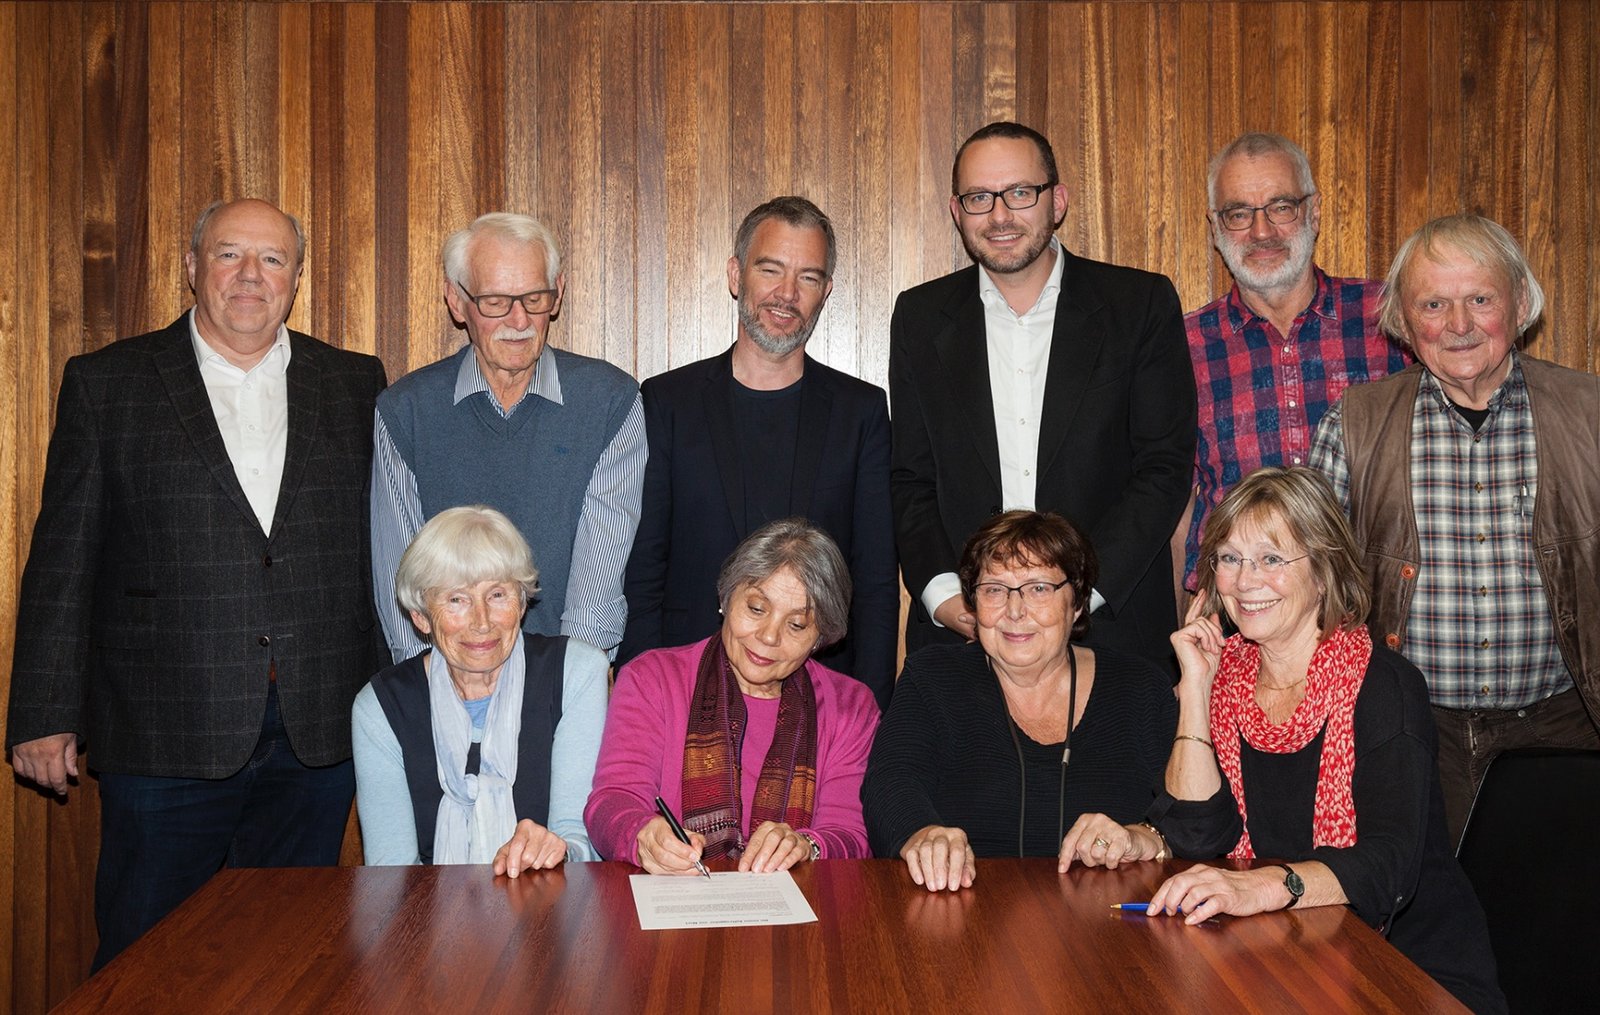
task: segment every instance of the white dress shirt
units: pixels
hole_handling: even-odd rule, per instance
[[[270,534],[285,463],[288,415],[286,371],[292,354],[286,327],[280,324],[277,338],[264,357],[250,371],[241,370],[213,348],[199,333],[191,310],[189,327],[200,372],[226,449],[244,493],[265,534]]]
[[[1052,236],[1049,249],[1056,261],[1034,305],[1021,314],[1014,312],[984,266],[978,266],[979,294],[984,307],[988,369],[998,448],[1003,510],[1035,510],[1040,420],[1056,310],[1064,264],[1060,242]],[[961,591],[958,577],[953,571],[936,575],[922,591],[921,600],[931,617],[938,606]],[[1091,611],[1105,602],[1096,591],[1091,596]]]

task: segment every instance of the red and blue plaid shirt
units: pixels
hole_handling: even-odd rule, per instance
[[[1306,465],[1313,435],[1322,416],[1349,386],[1381,378],[1406,366],[1411,358],[1377,327],[1380,282],[1363,279],[1332,278],[1315,267],[1316,290],[1307,308],[1297,316],[1286,340],[1268,320],[1255,314],[1243,301],[1236,284],[1221,298],[1185,316],[1184,322],[1197,386],[1199,423],[1195,468],[1197,495],[1186,542],[1185,585],[1193,590],[1203,522],[1230,487],[1259,467]]]

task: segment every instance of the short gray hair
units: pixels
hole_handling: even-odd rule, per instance
[[[195,222],[191,232],[190,252],[198,257],[201,252],[201,244],[206,226],[217,211],[234,202],[218,200],[213,202],[204,208]],[[297,217],[280,209],[276,209],[289,220],[296,239],[296,265],[303,265],[306,246],[306,238],[302,224]]]
[[[524,214],[504,212],[492,212],[480,216],[465,228],[450,235],[444,243],[441,256],[444,272],[449,281],[464,289],[468,288],[468,263],[472,242],[481,235],[490,235],[531,246],[538,244],[544,252],[547,285],[554,286],[560,271],[560,253],[552,233],[537,219]]]
[[[847,632],[852,586],[849,570],[837,545],[830,536],[804,519],[796,517],[771,522],[757,530],[744,540],[724,563],[716,582],[719,601],[725,613],[735,591],[741,587],[758,585],[785,567],[789,567],[804,586],[819,635],[818,649],[839,642]]]
[[[1293,141],[1279,134],[1264,132],[1249,132],[1238,137],[1222,148],[1211,160],[1208,166],[1207,185],[1208,207],[1215,210],[1217,206],[1217,182],[1223,165],[1234,156],[1253,158],[1271,154],[1281,154],[1288,158],[1292,164],[1297,188],[1303,197],[1316,192],[1311,166],[1304,150]]]
[[[503,514],[482,504],[446,509],[425,523],[401,557],[396,580],[396,598],[405,610],[426,613],[429,593],[487,581],[510,581],[520,585],[524,603],[538,592],[537,573],[528,544],[513,523]]]
[[[825,272],[831,279],[836,263],[836,246],[835,233],[830,219],[811,201],[803,197],[793,195],[776,197],[760,205],[748,213],[738,228],[735,239],[734,255],[741,269],[748,267],[748,255],[755,231],[766,220],[776,218],[795,228],[814,228],[822,231],[826,243]]]
[[[1545,306],[1545,296],[1519,244],[1503,226],[1483,216],[1467,213],[1436,218],[1426,223],[1405,240],[1397,252],[1387,274],[1380,304],[1379,327],[1409,347],[1411,341],[1406,331],[1400,282],[1413,259],[1421,253],[1437,261],[1441,247],[1448,247],[1463,254],[1477,264],[1503,274],[1510,285],[1514,299],[1526,296],[1528,313],[1518,324],[1518,337],[1525,335],[1539,320]]]

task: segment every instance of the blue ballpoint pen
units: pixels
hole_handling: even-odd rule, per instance
[[[655,802],[658,812],[668,823],[675,836],[686,845],[692,845],[687,833],[677,818],[662,798],[657,795]],[[711,876],[708,870],[700,860],[693,861],[696,870],[707,878]]]

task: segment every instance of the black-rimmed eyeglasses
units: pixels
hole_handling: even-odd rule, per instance
[[[553,288],[533,290],[516,295],[502,294],[488,294],[474,295],[457,283],[459,289],[477,308],[481,316],[488,319],[498,319],[507,316],[515,303],[520,302],[528,316],[549,312],[554,306],[559,290]]]
[[[988,581],[975,584],[973,592],[976,605],[989,608],[1003,607],[1014,593],[1020,594],[1024,601],[1031,606],[1040,606],[1052,602],[1057,591],[1071,583],[1069,578],[1057,583],[1036,581],[1013,587],[999,582]]]
[[[1048,183],[1040,185],[1020,185],[1011,187],[1001,191],[976,191],[958,195],[959,204],[966,213],[975,215],[988,213],[993,209],[997,198],[1003,201],[1008,210],[1018,211],[1033,207],[1037,204],[1041,193],[1052,188],[1055,184]]]
[[[1308,194],[1298,198],[1279,198],[1261,206],[1238,206],[1215,210],[1214,214],[1223,227],[1231,231],[1238,231],[1250,228],[1258,212],[1264,213],[1270,223],[1280,225],[1290,224],[1298,218],[1302,204],[1314,195]]]

